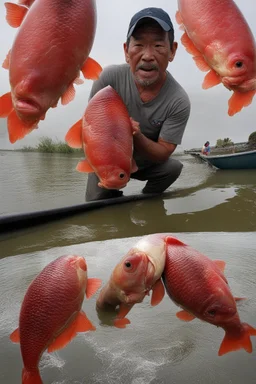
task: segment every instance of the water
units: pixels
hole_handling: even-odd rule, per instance
[[[17,326],[20,306],[29,283],[50,261],[63,254],[72,253],[80,254],[86,258],[90,277],[99,277],[106,283],[113,268],[119,260],[140,237],[148,233],[169,232],[213,259],[222,259],[227,262],[226,275],[235,296],[247,296],[247,301],[239,302],[239,313],[242,320],[256,327],[255,275],[256,223],[256,171],[216,171],[187,154],[179,157],[184,166],[181,176],[165,195],[149,200],[128,203],[117,206],[111,206],[77,215],[66,219],[0,236],[0,345],[0,383],[20,383],[22,364],[19,346],[10,342],[9,335]],[[247,384],[255,384],[256,337],[252,338],[254,350],[251,355],[242,350],[219,358],[217,353],[224,334],[223,330],[198,320],[188,323],[181,323],[175,315],[178,309],[167,296],[157,307],[151,308],[148,298],[133,308],[129,315],[131,323],[125,330],[118,330],[109,325],[107,318],[98,318],[95,308],[96,296],[84,302],[83,309],[96,327],[96,331],[81,334],[64,349],[55,353],[43,355],[40,368],[44,384],[102,384],[198,384],[241,384],[246,379]],[[10,152],[0,152],[1,165],[0,174],[0,215],[60,207],[84,202],[86,176],[75,171],[79,156]],[[124,190],[125,194],[139,193],[145,183],[132,180]]]

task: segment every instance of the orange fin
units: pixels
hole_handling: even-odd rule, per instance
[[[195,62],[198,68],[202,71],[206,72],[210,70],[211,70],[211,68],[207,63],[202,55],[200,56],[194,56],[193,59]]]
[[[8,23],[11,27],[18,28],[21,24],[26,14],[27,14],[28,8],[22,5],[7,2],[4,4],[6,8],[6,19]]]
[[[153,293],[152,291],[151,301],[151,305],[154,306],[158,305],[162,300],[165,294],[165,289],[161,279],[158,279],[154,285],[153,285],[152,289]]]
[[[67,89],[61,97],[61,101],[62,105],[66,105],[70,102],[75,98],[75,92],[76,94],[75,89],[73,83],[71,83]]]
[[[72,322],[55,340],[50,344],[48,348],[48,352],[52,352],[63,348],[75,337],[78,332],[84,332],[92,330],[92,331],[96,329],[87,317],[84,312],[79,312],[75,319]]]
[[[184,310],[177,312],[176,315],[180,320],[188,322],[191,321],[196,318],[195,316]]]
[[[88,57],[83,66],[81,69],[81,70],[83,74],[86,79],[96,80],[98,79],[101,72],[102,72],[102,68],[96,61],[89,57]]]
[[[226,332],[225,336],[222,342],[219,350],[218,355],[221,356],[229,352],[234,351],[241,349],[245,349],[248,353],[252,353],[252,345],[251,341],[250,336],[256,336],[256,329],[245,323],[242,324],[243,328],[241,332],[238,336],[236,335],[228,334],[228,332]]]
[[[126,318],[116,318],[113,323],[116,328],[126,328],[126,325],[130,324],[130,320]]]
[[[226,264],[224,261],[220,260],[213,260],[213,261],[222,272],[224,273],[225,268]]]
[[[65,137],[65,140],[70,147],[77,148],[82,148],[82,119],[81,119],[78,121],[70,128]]]
[[[187,245],[178,239],[170,236],[169,236],[168,235],[165,239],[166,244],[175,245],[184,246]]]
[[[89,298],[95,294],[100,287],[102,283],[102,280],[100,279],[94,278],[90,278],[87,280],[86,293],[86,297]]]
[[[133,173],[137,171],[138,169],[138,167],[133,157],[132,160],[132,164],[131,173]]]
[[[18,140],[22,139],[34,129],[36,128],[38,122],[36,122],[31,125],[30,126],[23,123],[18,117],[14,109],[8,116],[8,122],[9,142],[14,143]]]
[[[10,49],[6,56],[6,57],[2,65],[3,68],[8,70],[10,65],[10,61],[11,49]]]
[[[231,116],[235,115],[236,113],[241,111],[243,107],[250,105],[256,92],[254,89],[253,91],[243,92],[245,93],[238,92],[234,92],[228,102],[229,107],[228,111],[228,115]]]
[[[80,161],[77,165],[76,170],[80,172],[91,173],[95,172],[94,171],[90,164],[89,164],[87,160],[84,160]]]
[[[176,11],[175,17],[177,24],[182,25],[180,24],[184,24],[183,23],[182,17],[180,11]]]
[[[74,81],[73,83],[79,85],[83,84],[84,82],[84,80],[83,80],[78,76]]]
[[[124,304],[120,304],[119,311],[117,316],[115,320],[114,318],[114,326],[118,328],[125,328],[127,324],[130,324],[130,320],[125,317],[129,312],[133,306],[134,305],[129,305],[129,306]]]
[[[38,368],[32,371],[29,371],[25,369],[27,368],[23,368],[22,373],[22,384],[43,384],[42,380],[40,376],[39,370]]]
[[[246,300],[246,298],[244,297],[234,297],[234,299],[236,302],[239,301]]]
[[[20,341],[20,337],[19,328],[16,329],[16,330],[12,332],[10,336],[10,340],[14,343],[19,343]]]
[[[6,117],[10,114],[13,109],[12,99],[11,96],[11,92],[9,92],[0,97],[0,117]]]
[[[204,89],[208,89],[221,83],[221,79],[219,75],[213,70],[210,70],[206,75],[203,82],[202,87]]]
[[[186,32],[182,35],[181,40],[181,41],[187,52],[193,55],[194,56],[202,56],[201,52],[198,50],[192,41],[189,37],[187,33]]]

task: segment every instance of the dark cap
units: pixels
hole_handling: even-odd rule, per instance
[[[151,8],[147,8],[143,9],[135,14],[132,18],[130,22],[128,31],[127,36],[127,38],[130,38],[139,21],[145,18],[150,18],[156,21],[166,32],[170,31],[174,32],[173,25],[169,16],[163,9],[159,8],[149,7]]]

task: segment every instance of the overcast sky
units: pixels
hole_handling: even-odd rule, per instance
[[[205,74],[197,68],[191,56],[185,50],[179,41],[182,33],[178,28],[175,18],[177,7],[177,1],[173,0],[97,0],[97,10],[98,18],[96,35],[93,48],[90,55],[104,67],[110,64],[124,63],[123,46],[126,36],[128,25],[133,14],[145,7],[154,6],[161,7],[169,13],[174,25],[176,41],[180,44],[174,62],[169,65],[168,69],[186,90],[190,97],[192,106],[191,116],[184,135],[181,148],[186,149],[201,145],[208,139],[213,146],[218,138],[230,137],[234,141],[246,141],[250,133],[256,129],[256,96],[252,104],[233,117],[229,117],[227,113],[228,107],[228,100],[232,93],[220,85],[208,90],[202,90],[201,85]],[[73,123],[79,120],[86,106],[92,82],[87,80],[84,84],[76,87],[77,92],[75,100],[64,107],[60,105],[55,109],[48,111],[44,122],[40,123],[39,128],[14,145],[9,144],[7,132],[3,125],[5,119],[0,119],[0,148],[17,148],[26,145],[33,145],[37,143],[39,136],[49,136],[63,140],[66,132]],[[10,27],[5,20],[5,8],[2,1],[0,7],[0,62],[2,62],[11,46],[17,30]],[[236,0],[237,5],[239,6],[251,28],[256,37],[256,0]],[[8,71],[0,67],[0,95],[9,92]]]

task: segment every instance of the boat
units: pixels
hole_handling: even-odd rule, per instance
[[[199,157],[203,160],[207,162],[211,165],[219,169],[256,169],[256,150],[250,150],[252,151],[247,151],[236,153],[220,155],[208,155],[198,154]]]

